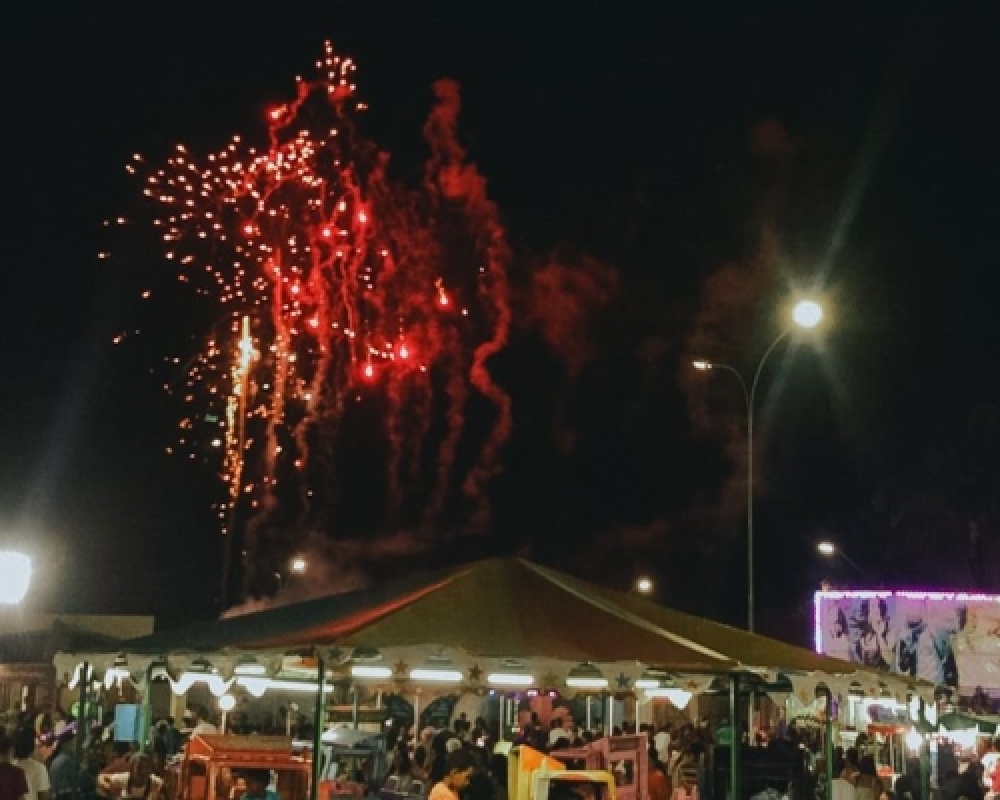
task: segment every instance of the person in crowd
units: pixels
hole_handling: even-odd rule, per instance
[[[670,746],[672,737],[672,732],[670,724],[663,724],[653,736],[653,743],[659,760],[662,764],[666,764],[669,759]]]
[[[242,800],[280,800],[279,795],[274,791],[268,788],[272,777],[267,769],[249,770],[244,776],[246,787],[246,791],[242,796]]]
[[[414,780],[423,780],[427,774],[416,768],[411,757],[405,741],[397,743],[392,773],[396,780],[396,790],[403,794],[409,794]]]
[[[100,774],[114,774],[128,772],[130,767],[131,749],[131,744],[127,742],[114,742],[112,746],[113,752],[111,759],[105,767],[100,770]]]
[[[894,789],[895,795],[899,800],[920,800],[920,762],[918,758],[907,758],[904,768],[904,774],[897,779]]]
[[[127,772],[111,773],[104,772],[98,776],[98,792],[105,797],[114,798],[133,798],[137,800],[160,800],[163,796],[163,780],[154,773],[154,765],[152,757],[144,754],[136,756],[132,759]]]
[[[51,753],[47,764],[53,800],[69,800],[72,796],[76,787],[78,776],[78,765],[73,755],[73,748],[76,732],[74,727],[70,724],[63,722],[55,732],[55,746]]]
[[[218,728],[211,720],[209,712],[204,706],[198,705],[193,709],[194,717],[194,724],[191,731],[192,735],[199,735],[214,734],[218,733]]]
[[[464,748],[460,748],[447,755],[443,777],[434,784],[428,796],[428,800],[460,800],[460,794],[466,789],[469,784],[476,765],[471,752]]]
[[[489,774],[493,781],[495,792],[494,796],[496,800],[508,800],[508,765],[506,757],[498,753],[494,753],[489,760]]]
[[[670,800],[672,793],[672,786],[665,767],[659,758],[657,748],[651,744],[649,750],[648,773],[648,786],[649,800]]]
[[[13,763],[24,771],[29,790],[28,795],[29,800],[51,800],[51,790],[48,772],[44,764],[34,758],[36,743],[34,731],[29,727],[21,727],[14,737]]]
[[[416,767],[424,773],[424,780],[429,774],[429,770],[431,758],[433,741],[438,732],[435,728],[428,726],[421,731],[419,741],[416,745],[414,751],[414,763]]]
[[[855,784],[857,791],[857,800],[876,800],[884,787],[877,774],[874,755],[867,754],[860,759],[858,766],[858,774]]]
[[[472,755],[475,766],[467,787],[460,793],[462,800],[495,800],[496,792],[494,782],[487,769],[487,755],[485,751],[467,744],[463,747]]]
[[[28,800],[30,791],[25,773],[22,768],[13,764],[14,739],[0,729],[0,800]]]
[[[687,746],[671,776],[672,785],[675,790],[680,789],[689,794],[698,787],[699,775],[699,761],[694,742]]]
[[[175,719],[171,716],[167,716],[164,721],[166,724],[166,736],[167,752],[168,758],[173,756],[180,752],[181,744],[181,737],[180,732],[175,723]]]
[[[838,773],[834,771],[834,778],[832,784],[832,800],[858,800],[856,787],[852,781],[847,779],[844,772]]]

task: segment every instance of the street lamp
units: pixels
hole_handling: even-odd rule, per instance
[[[648,595],[652,594],[654,587],[654,583],[652,579],[647,576],[641,576],[636,580],[635,588],[637,592],[643,595]]]
[[[861,578],[866,581],[870,580],[868,574],[852,559],[841,549],[836,546],[833,542],[827,541],[822,541],[817,544],[817,551],[823,556],[828,557],[839,556],[855,570],[856,570]]]
[[[307,563],[305,559],[301,557],[295,557],[291,562],[290,567],[292,572],[298,574],[304,574],[307,569]]]
[[[747,419],[747,572],[748,581],[747,598],[747,630],[752,633],[754,629],[754,544],[753,521],[753,443],[755,398],[760,377],[764,365],[775,348],[797,328],[814,329],[823,319],[823,310],[819,303],[812,300],[801,300],[792,309],[792,324],[788,325],[769,345],[757,365],[752,380],[749,384],[740,371],[731,365],[701,359],[692,361],[692,366],[699,371],[722,370],[730,373],[735,376],[742,390],[745,402]]]
[[[17,605],[21,603],[25,596],[30,585],[31,575],[31,560],[27,555],[13,551],[0,551],[0,605]]]

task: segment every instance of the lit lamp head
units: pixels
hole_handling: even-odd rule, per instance
[[[817,544],[817,550],[820,554],[828,557],[836,554],[836,547],[832,542],[824,541]]]
[[[500,665],[500,669],[494,672],[490,672],[487,677],[487,681],[490,685],[503,688],[510,687],[526,688],[535,685],[535,677],[529,673],[524,664],[514,659],[504,659]]]
[[[823,309],[817,302],[810,300],[802,300],[795,305],[792,312],[792,317],[794,324],[801,328],[808,329],[815,328],[823,320]]]
[[[635,589],[641,594],[648,595],[652,593],[654,588],[654,583],[652,579],[647,576],[642,576],[637,579]]]
[[[389,679],[392,675],[392,668],[381,663],[383,655],[375,648],[358,647],[353,650],[350,672],[352,677],[360,679]]]
[[[32,570],[30,557],[22,553],[11,551],[0,551],[0,605],[16,605],[21,603],[27,593],[30,583]]]
[[[568,687],[580,689],[606,689],[608,686],[608,681],[603,675],[599,668],[588,662],[577,666],[569,671],[566,682]]]
[[[297,557],[293,558],[290,564],[291,572],[297,574],[303,574],[306,572],[308,565],[305,559],[298,555]]]
[[[696,369],[702,371],[707,371],[712,369],[714,365],[710,362],[705,360],[692,360],[692,366]]]
[[[453,662],[445,656],[430,657],[424,665],[410,670],[409,676],[412,681],[418,682],[441,683],[460,683],[463,679],[463,673],[457,669]]]

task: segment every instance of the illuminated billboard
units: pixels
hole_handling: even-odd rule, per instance
[[[925,679],[940,684],[959,688],[962,694],[972,694],[978,688],[994,694],[1000,691],[1000,596],[953,592],[899,591],[817,591],[814,598],[814,634],[816,651],[856,663]]]

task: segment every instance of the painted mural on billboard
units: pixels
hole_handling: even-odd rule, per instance
[[[859,664],[917,677],[959,689],[964,694],[980,689],[993,693],[1000,692],[1000,595],[977,595],[951,592],[873,591],[822,591],[815,594],[815,644],[819,652]]]

